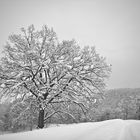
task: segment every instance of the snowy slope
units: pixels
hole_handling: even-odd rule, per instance
[[[140,121],[132,120],[123,120],[115,119],[117,120],[112,120],[100,122],[92,123],[85,123],[70,125],[58,127],[51,127],[46,129],[40,130],[35,130],[31,132],[27,132],[14,134],[1,135],[0,138],[0,140],[44,140],[140,140]]]

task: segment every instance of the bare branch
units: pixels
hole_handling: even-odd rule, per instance
[[[78,123],[74,116],[71,114],[67,112],[58,110],[59,111],[56,111],[51,114],[44,119],[44,122],[48,121],[46,120],[48,119],[54,115],[54,114],[61,113],[69,115],[75,122],[76,123]]]
[[[66,83],[62,90],[58,93],[54,95],[54,96],[49,99],[48,104],[52,102],[55,98],[56,97],[60,95],[64,90],[65,92],[65,90],[68,85],[73,79],[73,77],[72,77],[68,80],[67,85]]]
[[[26,83],[24,83],[24,87],[29,91],[36,97],[38,98],[38,96],[34,91],[29,88],[28,87]]]

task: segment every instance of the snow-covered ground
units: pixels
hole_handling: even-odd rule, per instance
[[[0,135],[0,140],[140,140],[140,121],[132,120],[123,120],[117,119],[115,120],[110,120],[101,122],[85,123],[69,125],[64,125],[57,127],[52,127],[45,129],[40,130],[36,130],[28,132],[13,134]]]

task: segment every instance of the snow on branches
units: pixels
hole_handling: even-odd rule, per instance
[[[86,107],[90,104],[95,102],[96,99],[100,98],[101,94],[104,91],[105,85],[104,79],[108,77],[111,70],[110,66],[106,63],[105,58],[99,56],[96,52],[95,47],[86,47],[82,48],[77,44],[75,40],[67,41],[62,41],[60,44],[57,38],[56,33],[51,29],[44,25],[40,31],[36,31],[32,24],[27,30],[23,28],[21,30],[23,34],[17,35],[13,34],[9,37],[9,41],[4,49],[5,56],[1,59],[0,76],[0,86],[2,90],[1,95],[17,96],[26,97],[33,95],[36,99],[43,109],[56,102],[61,104],[63,100],[63,102],[70,102],[76,104],[82,107]]]

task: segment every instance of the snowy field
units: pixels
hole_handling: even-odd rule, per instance
[[[10,134],[2,135],[0,136],[0,140],[140,140],[140,121],[134,120],[121,120],[117,119],[115,120],[110,120],[101,122],[85,123],[69,125],[63,125],[59,127],[51,127],[46,129],[30,131],[31,132],[26,132],[14,134]]]

